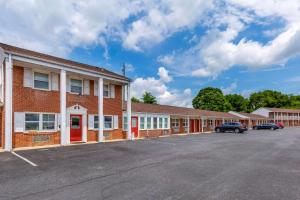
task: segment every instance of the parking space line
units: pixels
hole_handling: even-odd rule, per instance
[[[38,165],[32,162],[26,158],[12,151],[11,153],[16,156],[23,160],[31,165],[35,167],[39,166]]]

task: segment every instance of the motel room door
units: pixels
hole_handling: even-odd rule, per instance
[[[131,131],[133,135],[134,133],[134,137],[137,138],[138,136],[138,117],[136,116],[132,116],[131,121]]]
[[[82,115],[72,115],[71,113],[70,118],[70,141],[73,142],[81,142],[82,140]]]

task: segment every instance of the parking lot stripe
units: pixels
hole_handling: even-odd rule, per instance
[[[11,152],[12,154],[18,157],[31,165],[35,167],[39,166],[38,165],[32,162],[26,158],[14,152]]]

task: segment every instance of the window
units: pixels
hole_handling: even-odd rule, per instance
[[[47,89],[48,91],[49,87],[49,74],[42,73],[36,72],[34,72],[34,88],[41,89]]]
[[[82,94],[82,88],[83,90],[82,84],[82,80],[75,79],[71,79],[70,81],[71,85],[70,91],[73,93]]]
[[[25,116],[25,129],[26,131],[39,130],[39,114],[32,114],[26,113]]]
[[[103,87],[103,96],[105,97],[109,97],[109,85],[108,84],[104,84]]]
[[[179,127],[179,119],[171,119],[171,126],[174,128]]]
[[[43,114],[43,116],[42,114],[43,118],[42,129],[44,130],[54,130],[55,128],[55,115],[53,114]]]
[[[145,117],[140,117],[140,129],[145,129]]]
[[[163,128],[163,118],[159,118],[159,127],[160,129]]]
[[[188,127],[188,119],[183,119],[183,127]]]
[[[94,129],[98,129],[99,127],[99,117],[96,115],[94,115]]]
[[[125,115],[123,118],[123,130],[127,130],[128,124],[127,118]]]
[[[151,129],[151,117],[147,117],[147,129]]]
[[[213,125],[213,120],[209,120],[209,127],[212,127]]]
[[[203,127],[207,127],[207,120],[203,120]]]
[[[167,129],[168,127],[169,121],[168,123],[168,118],[164,118],[164,128]]]
[[[104,116],[104,129],[112,129],[112,124],[113,120],[112,122],[112,116]]]
[[[157,125],[157,117],[154,117],[153,120],[153,129],[157,129],[158,128]]]

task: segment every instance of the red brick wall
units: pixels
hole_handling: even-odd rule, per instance
[[[60,113],[60,91],[46,91],[29,88],[23,86],[24,67],[14,66],[13,73],[13,112],[47,112]],[[124,138],[124,134],[122,132],[122,87],[116,84],[115,89],[115,98],[104,98],[104,115],[118,115],[119,117],[118,121],[119,125],[119,129],[103,132],[109,132],[109,136],[105,139],[119,139]],[[78,95],[67,93],[67,107],[77,104],[86,108],[89,115],[90,114],[98,114],[98,97],[94,95],[94,81],[90,80],[90,95]],[[50,135],[51,140],[47,143],[32,144],[33,136],[41,133],[13,133],[13,147],[31,146],[42,145],[54,144],[58,144],[59,132],[54,132],[52,133],[43,133]],[[97,141],[98,135],[97,131],[88,131],[88,141]]]
[[[140,138],[147,137],[157,137],[165,135],[169,135],[171,134],[171,130],[169,129],[162,129],[157,130],[140,130],[139,132],[139,136]],[[165,133],[164,135],[164,131],[168,131],[168,133]]]

